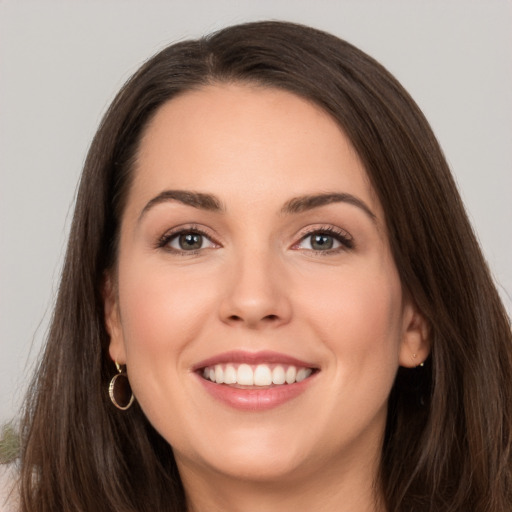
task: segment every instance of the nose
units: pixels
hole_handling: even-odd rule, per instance
[[[289,288],[286,283],[286,272],[278,256],[261,251],[253,252],[246,250],[245,254],[237,257],[235,263],[230,269],[225,282],[225,293],[220,305],[220,317],[223,322],[235,326],[244,326],[251,329],[257,329],[282,326],[290,321],[292,314],[292,306],[288,292]]]

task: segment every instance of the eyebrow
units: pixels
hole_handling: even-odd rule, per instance
[[[220,201],[214,195],[203,193],[184,190],[165,190],[150,200],[143,208],[139,216],[139,222],[150,209],[159,204],[171,201],[177,201],[188,206],[203,210],[219,212],[223,212],[225,210]]]
[[[369,216],[372,221],[376,222],[376,216],[364,201],[351,194],[345,193],[323,193],[319,194],[306,195],[293,198],[286,202],[281,210],[281,214],[292,214],[301,213],[316,208],[333,203],[342,202],[350,204],[359,208]],[[188,206],[207,211],[224,212],[225,208],[217,197],[211,194],[182,190],[165,190],[150,200],[143,208],[139,216],[139,222],[150,209],[159,204],[171,201],[177,201]]]
[[[320,193],[322,194],[307,195],[294,198],[286,202],[280,212],[284,214],[292,214],[299,213],[333,203],[342,202],[350,204],[359,208],[375,222],[377,217],[374,212],[370,209],[366,203],[354,195],[346,193]]]

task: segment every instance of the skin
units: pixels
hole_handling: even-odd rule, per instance
[[[133,391],[148,419],[172,446],[192,511],[371,511],[380,510],[375,482],[386,419],[387,400],[398,366],[416,366],[429,355],[425,321],[403,289],[388,244],[384,214],[356,152],[336,123],[318,107],[288,92],[249,85],[219,84],[183,94],[162,106],[145,131],[121,228],[118,266],[105,286],[107,327],[111,336],[110,356],[126,366]],[[200,361],[230,350],[272,350],[303,360],[320,369],[301,395],[282,405],[265,411],[240,411],[213,399],[191,369]],[[350,194],[372,211],[346,201],[337,201],[301,212],[282,213],[283,206],[294,197],[322,193]],[[151,201],[165,190],[182,190],[213,194],[223,206],[222,212],[197,208],[175,200]],[[161,247],[158,241],[177,228],[187,231],[198,228],[208,235],[198,251],[180,251],[177,237]],[[335,230],[351,240],[350,248],[336,241],[329,251],[311,245],[310,231]]]

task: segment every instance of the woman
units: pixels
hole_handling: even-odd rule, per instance
[[[107,113],[92,144],[81,181],[57,305],[45,354],[27,404],[21,465],[21,510],[143,511],[148,510],[217,510],[506,511],[511,507],[511,391],[512,349],[510,326],[439,147],[421,112],[400,85],[376,62],[347,43],[317,30],[285,23],[267,22],[230,27],[204,39],[174,44],[148,61],[122,89]]]

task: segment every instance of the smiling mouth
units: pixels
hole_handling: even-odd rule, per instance
[[[241,389],[255,389],[290,385],[304,381],[317,371],[315,368],[303,367],[299,367],[294,365],[274,364],[262,364],[252,365],[244,363],[240,364],[234,363],[229,363],[225,364],[217,364],[203,367],[197,372],[206,380],[216,384],[222,384]]]

